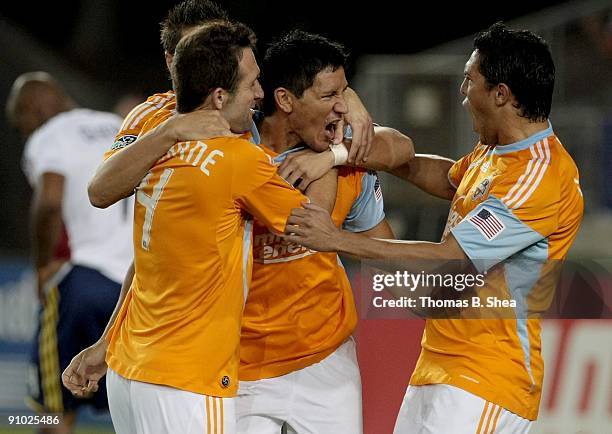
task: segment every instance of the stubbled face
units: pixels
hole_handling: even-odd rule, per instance
[[[237,85],[233,93],[224,105],[221,112],[229,123],[231,131],[238,134],[241,134],[250,130],[253,122],[253,111],[260,103],[264,95],[263,91],[258,79],[260,72],[253,51],[249,48],[243,49],[241,60],[239,63],[239,72]]]
[[[478,50],[474,50],[466,63],[464,71],[464,79],[461,85],[460,92],[465,97],[462,104],[467,109],[471,116],[473,121],[473,130],[479,135],[480,140],[483,144],[492,145],[496,144],[497,136],[493,120],[493,111],[495,107],[495,87],[489,88],[484,76],[480,73],[479,66],[480,62],[479,57]]]
[[[312,86],[305,90],[301,98],[295,100],[290,118],[293,132],[300,137],[302,141],[314,150],[320,152],[328,148],[334,137],[337,124],[347,112],[347,105],[344,98],[344,92],[348,85],[343,66],[333,71],[329,68],[317,73]]]

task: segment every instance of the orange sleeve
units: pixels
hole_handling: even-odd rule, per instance
[[[258,146],[240,139],[240,150],[233,155],[239,156],[235,160],[234,180],[234,197],[239,206],[244,209],[272,231],[279,233],[283,233],[289,214],[293,208],[299,208],[301,204],[309,201],[305,196],[279,176],[277,172],[277,167],[273,165],[269,157]]]
[[[110,150],[105,153],[104,158],[106,160],[115,153],[132,144],[138,137],[141,133],[145,124],[164,106],[174,101],[174,92],[167,92],[151,95],[147,100],[133,108],[123,121],[119,131],[115,137],[115,140]]]
[[[480,157],[483,152],[483,148],[487,148],[479,144],[476,145],[473,151],[463,157],[454,163],[449,170],[448,175],[448,179],[451,185],[456,189],[457,189],[464,175],[468,169],[470,165]]]
[[[139,136],[151,130],[160,124],[171,116],[172,112],[163,108],[157,111],[151,116],[149,116],[148,121],[144,123],[139,131]],[[121,142],[122,144],[112,148],[104,154],[104,160],[106,160],[116,153],[122,150],[122,149],[136,141],[138,137],[138,136],[129,136],[129,143],[125,142]],[[114,142],[117,144],[118,142]]]

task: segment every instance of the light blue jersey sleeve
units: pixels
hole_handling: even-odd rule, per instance
[[[450,230],[465,253],[475,265],[479,272],[484,272],[505,259],[536,244],[541,247],[541,241],[545,240],[544,236],[531,228],[517,217],[502,201],[493,196],[489,196],[486,200],[465,216],[461,222],[455,227]],[[542,252],[541,259],[545,260],[548,252]]]
[[[353,204],[350,211],[343,224],[343,229],[352,232],[361,232],[369,230],[373,228],[381,222],[385,218],[384,207],[384,203],[380,181],[376,172],[369,171],[362,176],[362,187],[361,192]]]
[[[293,153],[301,151],[307,148],[304,146],[298,146],[293,148],[292,148],[280,154],[273,158],[274,163],[279,165],[285,160],[287,156]],[[253,137],[255,137],[254,134]]]
[[[260,145],[261,142],[260,135],[259,133],[256,125],[255,122],[253,122],[250,130],[252,135],[251,140],[252,143],[258,145]]]

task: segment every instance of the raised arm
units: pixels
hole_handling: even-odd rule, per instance
[[[354,165],[369,169],[389,172],[401,166],[410,162],[414,157],[415,153],[413,141],[407,136],[392,128],[377,126],[371,148],[365,156],[364,160],[360,161]],[[352,141],[347,141],[347,147],[351,148],[353,146]]]
[[[313,182],[304,190],[304,194],[309,198],[310,202],[319,205],[331,214],[335,205],[338,184],[337,171],[335,168],[326,173],[323,177]]]
[[[105,160],[98,168],[88,187],[89,198],[92,205],[101,208],[105,208],[132,194],[142,179],[154,164],[178,141],[185,141],[222,136],[231,136],[227,122],[219,113],[208,110],[198,110],[190,113],[172,116],[167,120],[141,136],[133,143]]]
[[[310,183],[320,178],[335,166],[347,164],[348,150],[339,150],[338,146],[349,148],[355,145],[354,141],[347,140],[344,145],[335,145],[336,149],[318,153],[309,149],[292,153],[284,160],[279,169],[280,175],[292,184],[301,179],[297,186],[302,189],[306,188]],[[414,157],[414,146],[411,139],[394,129],[385,127],[375,127],[375,134],[366,160],[359,163],[359,167],[375,170],[390,171],[407,163]]]
[[[451,200],[455,193],[456,187],[451,184],[448,174],[450,169],[455,162],[453,160],[435,155],[425,154],[417,154],[412,160],[390,171],[390,173],[411,183],[427,193],[440,198]]]

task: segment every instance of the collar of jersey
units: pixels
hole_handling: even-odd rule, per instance
[[[521,141],[506,145],[499,145],[494,148],[493,152],[497,155],[502,155],[523,150],[528,148],[539,141],[554,134],[551,122],[549,120],[548,124],[548,128],[533,135]]]

